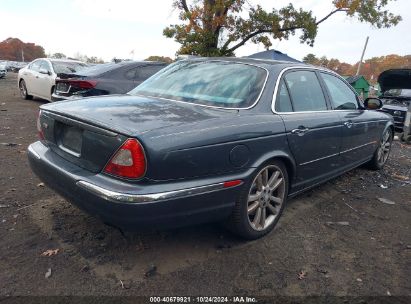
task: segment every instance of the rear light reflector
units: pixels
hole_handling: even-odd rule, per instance
[[[84,89],[89,89],[93,88],[97,85],[97,81],[93,80],[63,80],[65,81],[60,81],[66,83],[73,87]]]
[[[231,180],[233,181],[228,181],[224,182],[223,186],[224,188],[228,188],[240,185],[241,183],[242,185],[242,180]]]
[[[135,139],[128,139],[113,156],[105,167],[103,172],[113,175],[126,178],[132,178],[134,179],[143,177],[145,173],[146,169],[146,160],[143,148],[139,142]]]
[[[37,121],[36,125],[37,125],[38,136],[40,140],[44,140],[45,138],[42,128],[41,123],[41,112],[42,114],[41,110],[40,110],[37,117]]]

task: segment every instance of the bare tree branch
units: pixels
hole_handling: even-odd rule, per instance
[[[181,0],[181,3],[185,12],[187,13],[191,13],[188,7],[186,0]]]
[[[345,12],[349,10],[347,9],[340,8],[332,11],[327,15],[323,18],[316,22],[316,25],[318,25],[326,20],[334,14],[338,12],[344,11]]]
[[[227,49],[227,52],[232,52],[238,48],[242,46],[249,40],[257,35],[264,33],[271,33],[273,29],[261,29],[251,33],[247,36],[241,41],[229,49]],[[342,9],[338,9],[334,10],[324,17],[315,23],[318,25],[326,20],[334,14],[338,12],[345,12],[349,10],[345,9],[341,8]],[[290,31],[305,28],[302,26],[294,26],[296,27],[291,27],[278,29],[279,32]],[[223,49],[227,48],[228,46],[232,41],[228,40],[226,40],[228,41],[224,44]]]

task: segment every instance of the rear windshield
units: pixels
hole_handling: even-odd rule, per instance
[[[71,73],[75,73],[87,67],[88,65],[84,63],[74,62],[58,62],[54,61],[56,62],[52,62],[53,68],[56,74],[63,73],[67,73],[67,74]]]
[[[80,74],[83,76],[91,76],[100,75],[116,68],[119,67],[119,64],[113,63],[107,63],[103,64],[97,64],[93,66],[91,66],[83,70],[82,70]]]
[[[229,108],[241,108],[248,107],[256,102],[263,88],[267,75],[267,71],[262,68],[250,65],[240,63],[217,61],[181,61],[171,65],[157,73],[134,89],[129,94],[164,98],[204,105]]]

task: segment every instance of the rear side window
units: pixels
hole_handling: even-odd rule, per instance
[[[143,66],[138,69],[137,69],[135,77],[136,82],[137,81],[143,81],[150,77],[156,73],[160,70],[166,66],[164,65],[153,65],[151,66]]]
[[[327,110],[327,106],[325,98],[321,87],[316,75],[314,71],[294,71],[286,74],[285,81],[289,89],[294,109],[295,112],[302,111],[318,111]]]
[[[358,107],[357,99],[355,93],[349,88],[347,84],[340,79],[332,75],[325,73],[321,73],[321,75],[327,88],[330,95],[331,101],[334,109],[339,110],[353,109],[357,109]]]
[[[277,112],[292,112],[293,110],[291,103],[291,101],[289,95],[288,90],[284,81],[285,80],[281,80],[279,87],[277,99],[275,106],[276,113]]]

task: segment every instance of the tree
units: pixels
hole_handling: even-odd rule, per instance
[[[262,43],[267,49],[272,45],[270,38],[282,40],[286,40],[295,35],[297,30],[301,31],[300,42],[313,46],[319,25],[336,13],[343,13],[362,22],[366,22],[378,28],[394,26],[401,21],[401,16],[395,15],[384,9],[388,3],[396,0],[330,0],[333,6],[333,10],[325,16],[319,19],[314,16],[312,11],[294,7],[291,3],[283,8],[266,11],[259,5],[248,8],[248,18],[244,18],[243,12],[249,4],[247,0],[195,0],[189,5],[186,0],[174,0],[173,7],[180,11],[179,18],[183,23],[171,25],[163,30],[163,34],[169,38],[173,38],[182,45],[177,53],[207,56],[232,56],[237,49],[249,41],[257,44]]]
[[[316,65],[320,64],[319,63],[319,59],[313,54],[312,53],[308,54],[304,57],[302,61],[307,64]]]
[[[147,58],[143,60],[146,61],[158,61],[168,63],[172,63],[173,61],[170,57],[158,56],[150,56]]]
[[[57,52],[58,53],[54,53],[51,57],[52,58],[59,59],[63,59],[68,57],[65,55],[65,54]]]
[[[0,43],[0,58],[4,60],[17,61],[31,61],[38,58],[46,57],[45,53],[44,48],[40,46],[33,43],[23,43],[20,39],[16,38],[8,38]]]

